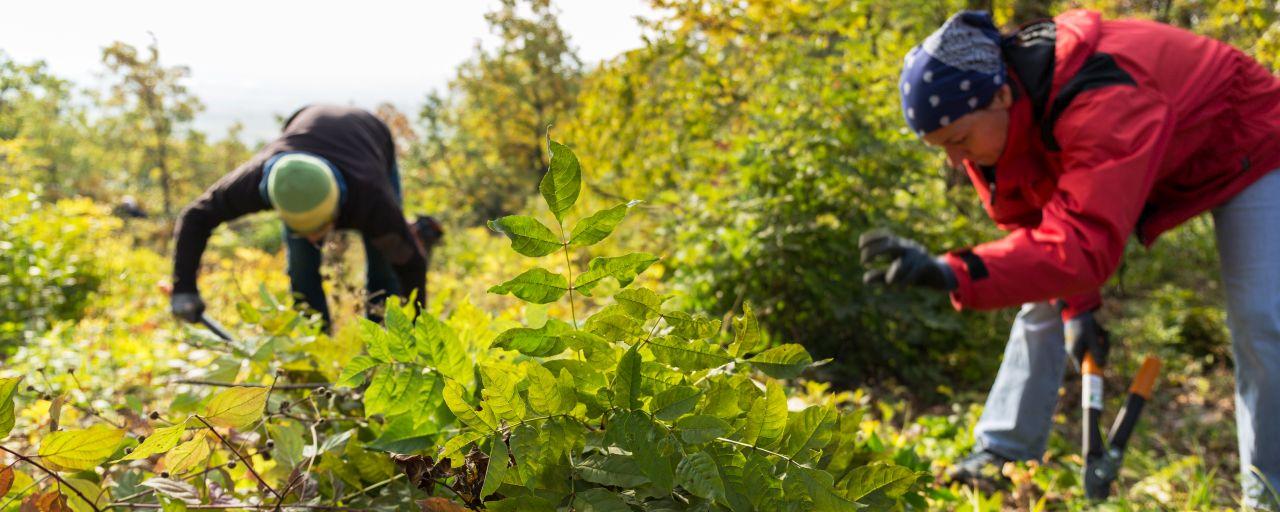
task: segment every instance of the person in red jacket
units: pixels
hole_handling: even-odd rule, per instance
[[[1237,374],[1236,411],[1246,503],[1261,503],[1268,483],[1280,489],[1280,414],[1280,257],[1280,155],[1280,81],[1256,61],[1230,45],[1159,23],[1135,20],[1103,20],[1097,12],[1077,10],[1025,26],[1010,36],[1000,35],[987,12],[961,11],[906,56],[899,89],[906,123],[929,145],[944,148],[950,162],[965,169],[990,217],[1009,233],[1005,238],[935,256],[918,244],[885,231],[869,232],[859,239],[864,263],[889,260],[863,277],[869,283],[925,286],[947,291],[956,309],[991,309],[1022,305],[986,408],[977,428],[978,452],[957,466],[956,477],[975,477],[979,466],[1039,457],[1044,449],[1068,353],[1078,360],[1087,352],[1105,357],[1105,340],[1092,313],[1100,304],[1098,289],[1117,268],[1130,235],[1149,247],[1160,234],[1205,211],[1213,211]]]

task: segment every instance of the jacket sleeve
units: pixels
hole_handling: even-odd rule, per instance
[[[173,276],[173,289],[175,293],[196,293],[198,268],[209,237],[218,225],[241,216],[270,208],[270,204],[262,198],[259,187],[264,159],[257,157],[219,180],[182,211],[175,227],[175,246]]]
[[[1154,92],[1135,86],[1109,86],[1081,93],[1056,123],[1055,133],[1062,146],[1063,173],[1058,179],[1057,191],[1043,210],[1042,220],[1037,227],[1016,229],[1004,238],[945,256],[960,281],[951,298],[957,309],[993,309],[1096,292],[1118,266],[1127,239],[1133,231],[1155,180],[1172,131],[1168,104]]]

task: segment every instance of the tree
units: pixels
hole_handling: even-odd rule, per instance
[[[573,111],[582,73],[582,64],[557,19],[557,13],[549,0],[503,0],[497,9],[485,15],[491,29],[501,40],[494,50],[477,45],[474,57],[460,66],[444,97],[434,92],[419,116],[426,127],[422,147],[412,150],[415,167],[426,167],[431,180],[438,180],[452,189],[442,200],[455,197],[467,198],[472,204],[455,206],[454,210],[469,211],[461,221],[474,224],[520,210],[529,192],[536,187],[548,161],[544,138],[547,128]]]
[[[139,176],[146,177],[153,173],[158,173],[163,197],[163,209],[166,217],[172,214],[174,176],[172,162],[175,131],[183,130],[203,107],[197,98],[189,92],[184,82],[190,75],[190,70],[185,66],[166,67],[161,64],[158,43],[154,38],[143,56],[134,46],[121,42],[116,42],[103,49],[102,60],[116,80],[106,101],[107,106],[122,108],[124,122],[148,136],[144,142],[145,154],[142,169],[136,170]]]

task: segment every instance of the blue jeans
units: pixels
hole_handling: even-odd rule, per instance
[[[290,278],[292,293],[313,309],[321,314],[326,330],[331,324],[331,318],[320,272],[322,257],[320,248],[305,238],[292,233],[286,225],[284,233],[287,261],[287,272]],[[386,299],[387,295],[403,295],[397,275],[388,260],[376,249],[367,235],[361,234],[366,256],[366,272],[367,314],[371,319],[380,320],[373,313]],[[398,165],[390,170],[390,178],[397,202],[395,207],[399,208],[403,202]]]
[[[1276,489],[1280,489],[1280,256],[1280,172],[1272,172],[1212,212],[1219,255],[1235,364],[1236,392],[1236,419],[1245,503],[1265,506],[1268,486],[1251,469],[1256,467]],[[1048,303],[1025,304],[1014,321],[1003,361],[974,434],[980,448],[1017,460],[1038,459],[1044,452],[1066,365],[1063,328],[1059,313]]]

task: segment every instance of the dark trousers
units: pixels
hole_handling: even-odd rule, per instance
[[[286,226],[284,234],[287,259],[287,268],[293,294],[322,315],[326,330],[331,324],[331,318],[320,272],[322,253],[319,247],[300,235],[293,234]],[[365,313],[372,319],[379,320],[373,312],[378,311],[388,295],[403,295],[403,291],[393,267],[371,242],[367,235],[361,234],[366,256],[366,289],[368,300]],[[391,169],[390,177],[396,197],[396,209],[403,203],[398,165]]]

